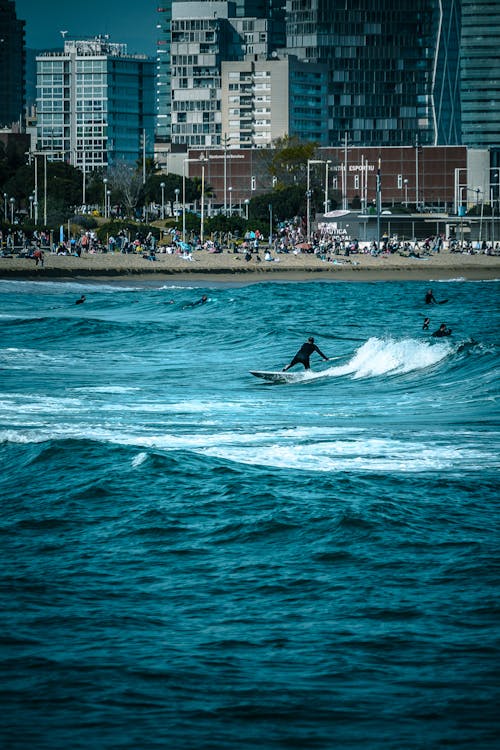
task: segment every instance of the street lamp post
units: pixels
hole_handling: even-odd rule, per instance
[[[232,186],[230,186],[228,187],[229,197],[229,207],[228,211],[230,218],[232,215],[232,190],[233,190]]]
[[[187,241],[186,240],[186,163],[193,163],[202,164],[202,183],[204,179],[204,167],[203,163],[206,157],[202,155],[200,157],[195,159],[193,158],[191,159],[187,158],[183,160],[182,188],[182,200],[183,230],[182,234],[183,242]],[[202,197],[202,204],[203,202],[203,195]]]
[[[107,218],[109,218],[111,213],[111,191],[109,188],[106,192],[107,201],[106,208],[106,212]]]
[[[107,186],[108,180],[105,176],[105,178],[103,178],[104,190],[104,218],[107,218]]]
[[[408,206],[408,179],[405,178],[404,180],[405,196],[405,203],[406,209]]]
[[[10,212],[11,216],[10,220],[11,224],[14,224],[14,211],[15,199],[16,198],[12,197],[9,199],[10,205]]]
[[[311,234],[310,227],[310,223],[311,201],[312,193],[310,185],[310,164],[321,164],[326,163],[326,178],[325,183],[328,179],[328,167],[329,161],[313,159],[307,159],[307,179],[306,196],[307,200],[306,233],[306,237],[309,243]],[[327,187],[325,184],[325,205],[326,207],[327,195]]]
[[[495,173],[493,176],[493,183],[490,189],[490,196],[492,219],[492,230],[491,234],[492,240],[492,248],[494,251],[495,237],[495,191],[494,189],[496,185],[498,191],[498,185],[499,173]]]
[[[201,202],[200,225],[200,243],[203,247],[204,237],[204,218],[205,196],[205,157],[201,156],[200,160],[202,164],[201,189]]]
[[[179,198],[180,190],[181,189],[177,188],[174,190],[175,196],[175,200],[174,211],[175,221],[177,222],[178,218],[179,206]]]
[[[329,207],[329,166],[332,162],[329,160],[325,160],[325,182],[324,193],[325,197],[324,206],[324,213],[327,214]]]
[[[249,200],[248,198],[244,200],[245,207],[245,211],[246,221],[250,220],[249,219]]]
[[[161,191],[161,218],[163,221],[165,217],[164,214],[164,199],[165,183],[161,181],[160,185]]]
[[[3,195],[4,199],[4,220],[6,223],[8,219],[7,216],[7,202],[8,196],[6,192],[5,191]]]
[[[30,207],[29,212],[30,220],[34,219],[33,218],[33,209],[34,195],[30,193],[29,200]]]

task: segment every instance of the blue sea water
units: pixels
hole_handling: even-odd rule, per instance
[[[433,282],[434,295],[449,302],[429,308],[422,303],[428,282],[328,282],[182,285],[0,281],[0,425],[1,477],[0,556],[2,631],[0,671],[0,746],[14,750],[145,749],[204,750],[297,748],[393,750],[498,747],[498,727],[499,282]],[[310,334],[331,360],[312,359],[315,374],[292,384],[268,384],[249,375],[252,369],[281,369]],[[444,320],[454,331],[450,339],[434,339],[421,329],[424,315],[431,315],[431,332]],[[183,308],[204,293],[210,298],[204,306]],[[74,305],[83,292],[87,302]]]

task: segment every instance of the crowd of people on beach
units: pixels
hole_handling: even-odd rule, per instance
[[[133,236],[123,229],[103,241],[94,230],[81,231],[80,236],[62,237],[56,242],[48,230],[34,230],[31,234],[20,230],[0,231],[0,257],[27,257],[41,260],[39,254],[35,255],[35,251],[80,257],[85,253],[115,253],[141,255],[145,260],[156,261],[158,253],[177,255],[187,260],[194,260],[197,252],[203,250],[212,253],[226,253],[242,254],[247,262],[253,260],[260,262],[279,261],[281,255],[292,254],[308,254],[326,262],[340,262],[339,257],[349,258],[359,254],[381,257],[397,254],[401,257],[422,259],[444,251],[474,255],[500,256],[500,242],[447,240],[442,236],[432,236],[420,241],[383,237],[379,243],[375,240],[362,242],[357,239],[346,239],[332,234],[327,230],[315,230],[308,238],[305,224],[300,217],[282,222],[272,236],[265,236],[257,229],[248,231],[240,238],[228,232],[216,232],[202,240],[198,232],[189,232],[185,237],[177,227],[164,232],[161,241],[150,231],[144,234],[137,230]]]

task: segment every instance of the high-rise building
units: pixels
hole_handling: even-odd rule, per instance
[[[134,164],[144,151],[144,138],[148,157],[153,154],[154,136],[154,60],[144,55],[129,55],[125,44],[111,43],[105,36],[86,40],[65,40],[63,52],[45,52],[37,56],[37,108],[38,112],[37,141],[38,149],[50,153],[53,159],[65,160],[87,171],[119,161]]]
[[[222,62],[222,129],[227,137],[227,145],[233,148],[270,147],[275,139],[288,135],[326,145],[327,132],[323,125],[327,116],[327,70],[325,66],[301,62],[294,56],[279,56],[275,53],[269,58],[265,56],[247,55],[244,61]]]
[[[285,0],[236,0],[232,3],[225,0],[163,0],[158,10],[157,68],[156,75],[156,138],[158,142],[171,141],[174,147],[183,144],[193,147],[213,147],[221,144],[220,95],[221,61],[243,60],[246,54],[262,54],[266,56],[285,44]]]
[[[330,145],[340,145],[348,137],[349,143],[363,145],[398,145],[452,143],[460,141],[456,123],[460,112],[458,79],[459,15],[459,0],[358,0],[348,3],[344,0],[288,0],[286,4],[287,49],[301,59],[324,63],[329,67],[328,126]]]
[[[0,127],[10,126],[15,122],[21,123],[24,117],[25,99],[25,21],[17,18],[14,0],[0,0]]]
[[[500,149],[500,5],[498,0],[462,0],[461,72],[462,134],[463,143],[471,147]]]
[[[222,137],[221,120],[221,65],[224,60],[229,61],[243,59],[245,54],[269,54],[266,19],[234,17],[234,4],[230,2],[173,2],[172,10],[170,51],[171,71],[171,144],[185,144],[189,147],[211,148],[220,146]]]

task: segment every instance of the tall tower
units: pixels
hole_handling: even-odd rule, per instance
[[[498,0],[462,0],[461,74],[462,128],[463,143],[468,146],[479,148],[493,148],[500,151],[500,5]]]
[[[17,19],[14,0],[0,0],[0,126],[10,126],[15,122],[22,122],[24,116],[25,96],[25,21]]]
[[[451,9],[459,4],[454,0],[355,0],[288,0],[286,4],[287,16],[287,49],[300,58],[327,64],[329,68],[328,127],[331,146],[343,144],[346,134],[350,143],[356,145],[413,145],[417,139],[420,145],[457,142],[458,136],[451,124],[442,128],[440,120],[445,115],[450,118],[447,102],[453,100],[457,106],[458,87],[456,83],[459,38],[456,14]],[[449,65],[456,68],[443,87]]]
[[[38,117],[37,132],[38,148],[50,154],[53,160],[65,160],[86,171],[107,166],[116,161],[124,161],[133,165],[142,153],[142,138],[146,136],[146,150],[149,157],[153,152],[154,128],[154,61],[144,55],[129,55],[125,44],[110,43],[106,37],[99,36],[92,39],[65,40],[63,52],[44,52],[37,56],[37,105]]]
[[[208,0],[160,0],[157,10],[156,138],[158,142],[186,143],[203,147],[220,144],[220,76],[221,61],[241,59],[245,53],[271,54],[274,50],[285,46],[285,0]],[[212,89],[212,103],[201,104],[203,97],[201,89]],[[188,122],[197,117],[196,111],[203,121],[192,128]],[[194,94],[185,91],[191,88],[200,89]],[[183,102],[191,109],[186,112]]]

